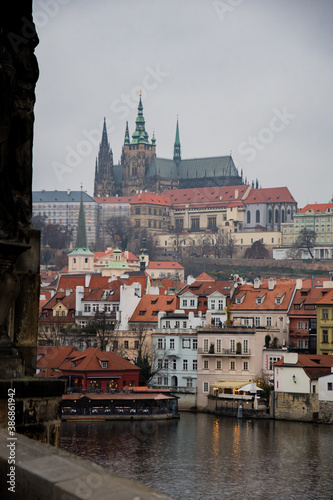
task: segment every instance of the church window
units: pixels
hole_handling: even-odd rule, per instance
[[[285,213],[283,209],[281,212],[281,222],[284,223],[285,221]]]
[[[279,221],[279,212],[277,208],[275,211],[275,223],[278,223]]]
[[[250,211],[247,211],[247,223],[250,224],[251,222],[251,215]]]
[[[268,213],[268,221],[270,225],[272,222],[272,210],[269,210]]]
[[[260,223],[260,211],[258,210],[256,210],[256,223]]]

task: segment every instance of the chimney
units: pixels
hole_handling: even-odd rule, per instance
[[[65,294],[67,298],[70,294],[71,292],[71,289],[67,288],[66,287]]]
[[[268,289],[270,290],[274,290],[276,283],[276,279],[274,278],[269,278],[268,283]]]
[[[87,274],[86,276],[85,274],[85,288],[88,288],[90,283],[91,275]]]
[[[296,281],[296,290],[300,290],[302,288],[303,282],[302,278],[297,278]]]
[[[235,200],[238,199],[239,190],[237,189],[235,189]]]
[[[71,190],[69,189],[67,189],[67,195],[69,196],[71,192]]]
[[[82,310],[82,300],[84,297],[84,287],[82,286],[77,286],[76,289],[75,311],[75,315],[79,315]]]
[[[261,279],[258,277],[254,279],[254,289],[259,289],[262,283],[261,284]]]

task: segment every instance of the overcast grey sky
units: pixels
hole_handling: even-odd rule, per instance
[[[150,137],[155,130],[158,157],[172,158],[177,114],[179,118],[182,158],[228,155],[231,151],[237,168],[250,180],[258,178],[262,187],[287,186],[301,207],[308,203],[329,201],[333,195],[332,170],[333,146],[333,95],[332,91],[333,1],[327,0],[34,0],[34,15],[40,43],[36,50],[40,71],[36,91],[33,190],[78,190],[82,181],[84,190],[92,195],[95,161],[101,136],[103,117],[107,119],[109,140],[116,164],[120,159],[126,121],[132,134],[137,113],[138,93],[142,89],[146,129]]]

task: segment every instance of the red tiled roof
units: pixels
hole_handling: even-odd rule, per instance
[[[167,311],[174,312],[177,308],[177,295],[152,295],[148,294],[143,296],[131,317],[130,322],[140,321],[141,322],[151,322],[158,323],[158,311]]]
[[[150,204],[162,206],[170,206],[170,197],[150,192],[144,192],[140,194],[137,194],[132,197],[131,204]]]
[[[164,194],[170,196],[171,205],[176,208],[179,208],[189,204],[192,207],[196,206],[200,207],[205,206],[228,206],[236,201],[241,202],[250,186],[248,185],[241,185],[237,186],[232,186],[197,188],[180,189],[172,190],[167,190]]]
[[[296,202],[292,195],[287,187],[277,187],[275,188],[269,188],[251,189],[251,190],[245,201],[246,204],[273,203],[296,203]]]
[[[333,356],[323,355],[316,355],[298,354],[298,361],[296,364],[286,363],[285,362],[283,357],[277,362],[273,365],[278,366],[297,366],[305,368],[314,368],[318,369],[320,367],[324,367],[329,368],[333,366]]]
[[[320,204],[314,203],[316,204],[309,204],[304,207],[305,208],[299,209],[297,213],[302,214],[304,214],[310,211],[316,213],[321,212],[319,213],[324,213],[328,212],[333,213],[333,203],[326,203]]]
[[[178,263],[179,262],[165,261],[150,261],[149,264],[146,269],[183,269],[185,268]]]
[[[46,367],[49,368],[58,368],[63,363],[64,359],[68,356],[74,351],[77,350],[72,346],[37,346],[37,357],[41,356],[37,362],[37,367],[40,368]]]
[[[312,316],[316,316],[316,309],[305,309],[305,306],[310,305],[315,305],[318,300],[322,298],[322,292],[323,288],[303,288],[296,291],[289,313],[290,316],[305,316],[303,315]],[[299,309],[295,309],[295,305],[300,307]]]
[[[284,282],[281,280],[277,280],[273,290],[269,290],[267,280],[264,280],[260,288],[256,288],[252,285],[242,285],[237,288],[232,300],[231,309],[232,311],[251,310],[279,310],[283,311],[288,309],[295,286],[295,280],[288,280]],[[256,299],[263,296],[264,292],[265,297],[261,304],[257,304]],[[236,302],[237,297],[244,297],[241,304],[237,304]],[[276,304],[276,298],[283,298],[280,304]]]
[[[84,352],[77,351],[73,351],[71,355],[60,365],[59,369],[66,372],[71,371],[106,371],[106,369],[101,367],[101,362],[107,360],[108,364],[107,370],[140,370],[137,366],[125,359],[112,352],[106,352],[102,351],[97,348],[87,348]],[[74,362],[76,366],[72,366]]]
[[[187,292],[191,292],[193,295],[200,296],[206,296],[210,295],[215,292],[219,292],[228,297],[235,283],[232,280],[228,281],[202,281],[196,280],[195,282],[183,288],[179,294],[179,296]]]
[[[196,281],[215,281],[215,279],[211,277],[205,272],[201,273],[197,278],[196,276]]]
[[[318,305],[329,305],[333,306],[333,289],[332,289],[326,288],[328,289],[321,289],[322,293],[327,291],[323,297],[319,299],[316,303]]]
[[[75,289],[77,285],[78,286],[84,286],[85,282],[85,276],[83,275],[76,275],[72,276],[68,275],[60,275],[58,283],[57,290],[62,289],[64,290],[69,289]]]

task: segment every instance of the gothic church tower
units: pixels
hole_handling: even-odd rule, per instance
[[[94,197],[104,197],[113,196],[115,192],[114,184],[113,161],[113,155],[108,140],[105,118],[104,117],[104,122],[102,135],[102,139],[100,144],[98,156],[96,160],[95,176],[94,187]]]
[[[150,143],[149,141],[149,136],[145,129],[145,120],[143,114],[143,107],[140,92],[140,96],[138,108],[138,115],[136,119],[136,129],[132,136],[132,141],[130,141],[128,122],[126,125],[125,138],[123,147],[121,160],[122,170],[122,196],[130,196],[136,193],[137,190],[145,189],[145,175],[153,159],[156,155],[156,142],[154,134]]]

